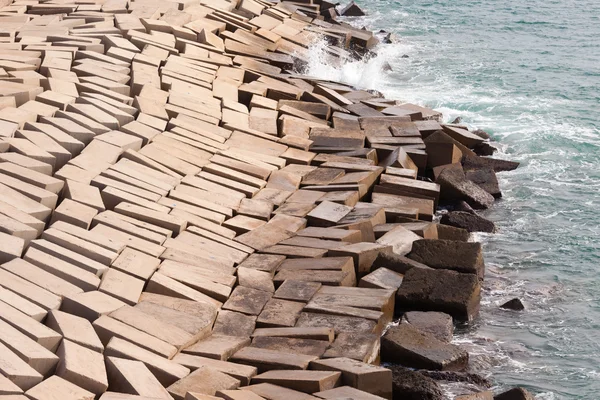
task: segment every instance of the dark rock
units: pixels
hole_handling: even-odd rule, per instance
[[[364,16],[366,15],[358,5],[352,1],[340,11],[340,15],[343,16],[351,17]]]
[[[430,268],[426,265],[410,259],[404,256],[399,255],[392,252],[388,253],[384,252],[380,252],[375,260],[372,265],[371,270],[372,271],[382,267],[401,274],[405,274],[409,269],[416,268],[423,268],[427,269]]]
[[[392,35],[393,34],[389,33],[382,39],[382,43],[386,44],[390,44],[393,43],[392,36]]]
[[[403,320],[409,323],[425,333],[431,334],[439,340],[448,343],[452,340],[454,328],[452,317],[447,314],[439,312],[428,312],[413,311],[403,314]]]
[[[480,302],[480,294],[481,288],[479,279],[473,274],[460,273],[448,270],[440,270],[413,268],[404,275],[403,282],[396,295],[396,311],[437,311],[449,314],[457,321],[470,321],[478,314]]]
[[[476,242],[467,242],[447,240],[431,239],[421,239],[413,242],[411,251],[408,255],[409,258],[435,269],[444,269],[451,270],[463,273],[470,273],[482,278],[485,272],[485,268],[481,244]]]
[[[453,210],[454,211],[469,212],[467,213],[475,214],[475,211],[469,204],[462,200],[461,200],[454,203]]]
[[[487,379],[477,374],[464,372],[444,371],[433,371],[421,370],[418,372],[437,381],[455,382],[459,382],[468,383],[477,386],[481,388],[488,388],[492,386],[492,383]]]
[[[486,167],[488,168],[484,168],[469,170],[465,170],[465,177],[476,184],[481,188],[490,194],[495,198],[501,198],[502,196],[497,179],[496,174],[492,168]]]
[[[378,32],[378,33],[383,34],[387,33],[387,31],[383,29],[380,29]]]
[[[521,388],[514,388],[510,390],[495,396],[494,395],[494,400],[534,400],[534,396],[525,389]]]
[[[518,162],[490,158],[486,157],[465,156],[462,161],[464,170],[477,169],[484,167],[488,167],[492,168],[495,172],[510,171],[518,168],[519,164]]]
[[[450,201],[465,200],[471,207],[478,209],[485,209],[490,207],[494,201],[494,197],[474,183],[466,178],[462,170],[454,168],[447,168],[440,173],[436,181],[440,186],[440,197],[444,200]]]
[[[500,307],[504,309],[508,309],[517,311],[521,311],[525,308],[523,304],[520,299],[516,298],[513,299],[501,305]]]
[[[493,393],[490,391],[485,391],[487,392],[483,392],[465,395],[458,396],[454,399],[456,400],[493,400]]]
[[[443,215],[440,222],[444,224],[460,228],[465,229],[469,232],[482,232],[493,233],[496,231],[495,224],[487,219],[476,214],[460,211],[452,211]]]
[[[468,365],[468,353],[457,346],[440,341],[432,335],[421,331],[414,326],[408,323],[400,323],[399,325],[391,327],[381,338],[381,353],[382,361],[386,361],[396,363],[409,367],[436,370],[462,370]]]
[[[494,154],[497,150],[497,149],[488,143],[487,142],[483,142],[478,144],[474,146],[472,150],[479,156],[490,156]]]
[[[486,139],[491,139],[491,136],[486,132],[480,129],[476,129],[476,130],[470,132],[482,138],[488,140]]]
[[[382,66],[382,70],[385,71],[393,71],[392,67],[391,66],[388,62],[384,62],[384,64]]]
[[[456,117],[451,123],[452,124],[460,124],[462,122],[462,118],[459,116],[460,117]]]
[[[392,370],[393,378],[393,400],[443,400],[443,393],[438,383],[432,379],[422,374],[400,366],[395,365],[391,365],[387,367]]]
[[[438,224],[437,228],[438,234],[438,239],[447,240],[452,240],[457,241],[468,242],[470,237],[470,233],[466,230],[461,228],[457,228],[449,225]]]
[[[410,57],[406,54],[405,54],[400,57],[405,59]]]

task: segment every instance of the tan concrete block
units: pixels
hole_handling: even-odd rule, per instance
[[[71,200],[67,198],[61,202],[61,204],[54,210],[50,224],[52,224],[57,221],[60,221],[80,227],[88,230],[93,219],[98,214],[98,210],[81,203]]]
[[[107,226],[103,224],[97,224],[90,232],[113,238],[125,244],[129,247],[136,250],[141,251],[152,256],[158,257],[165,251],[164,247],[125,232]]]
[[[275,290],[272,280],[272,276],[271,273],[257,270],[256,269],[243,267],[240,266],[237,271],[239,285],[251,288],[268,292],[273,293]]]
[[[306,304],[297,302],[278,299],[270,299],[264,307],[257,319],[257,325],[259,328],[276,327],[293,327],[301,313],[305,305]]]
[[[235,282],[235,278],[228,275],[218,275],[213,272],[197,267],[167,260],[161,266],[159,270],[161,274],[175,280],[211,297],[221,302],[227,301],[231,292],[231,288]]]
[[[103,293],[96,291],[82,293],[74,296],[64,297],[61,307],[61,311],[76,315],[92,322],[101,316],[106,315],[125,305],[123,302]]]
[[[152,275],[158,268],[160,264],[160,259],[151,256],[136,250],[126,247],[119,255],[117,259],[112,263],[111,268],[124,272],[134,277],[144,280],[150,279]]]
[[[75,201],[95,209],[99,212],[104,211],[105,209],[100,192],[98,188],[70,180],[66,180],[63,194],[65,198]]]
[[[109,386],[111,390],[134,395],[167,399],[173,399],[167,391],[154,376],[143,362],[114,357],[107,357],[105,358]]]
[[[176,327],[192,335],[194,341],[196,341],[210,335],[217,313],[217,310],[212,305],[185,300],[167,297],[168,301],[159,300],[149,301],[143,301],[136,305],[137,309],[163,322]],[[154,297],[165,297],[167,296],[154,295]],[[187,311],[179,311],[182,308]]]
[[[16,178],[6,175],[0,173],[0,184],[4,185],[40,204],[50,209],[54,209],[56,205],[58,198],[56,194],[28,183]]]
[[[113,261],[117,258],[118,253],[109,250],[104,247],[95,244],[54,228],[50,228],[43,233],[42,238],[55,244],[66,248],[105,265],[111,265]]]
[[[93,400],[95,396],[94,394],[58,376],[54,375],[25,392],[27,397],[33,400],[59,400],[63,399],[82,400]]]
[[[133,305],[137,304],[145,283],[144,281],[112,268],[107,271],[104,274],[98,290],[118,299],[129,305]]]
[[[63,341],[56,354],[60,357],[60,362],[56,371],[56,375],[87,390],[98,395],[105,392],[108,387],[108,383],[103,355],[99,353],[79,345],[68,340]]]
[[[0,170],[3,174],[8,175],[14,178],[19,179],[25,182],[56,194],[60,193],[65,183],[60,180],[47,175],[10,162],[6,162],[1,164],[0,165]]]
[[[1,319],[50,351],[55,351],[59,344],[62,338],[62,336],[44,325],[16,309],[4,302],[0,302],[0,319]]]
[[[258,384],[255,384],[245,387],[240,388],[246,391],[250,391],[263,398],[274,400],[313,400],[317,399],[317,398],[302,392],[300,392],[279,386],[267,383],[262,383]]]
[[[0,302],[2,302],[6,305],[8,305],[37,321],[41,321],[47,316],[47,311],[37,305],[13,292],[3,288],[0,285]]]
[[[58,357],[53,353],[24,334],[6,322],[0,320],[0,328],[3,334],[0,338],[1,342],[17,355],[31,367],[43,376],[47,376],[53,373],[58,361]]]
[[[307,369],[310,362],[319,359],[314,356],[303,355],[266,349],[250,347],[245,347],[238,351],[231,357],[230,361],[240,363],[257,367],[259,373],[271,370],[283,369],[300,370]]]
[[[176,382],[167,388],[169,392],[175,400],[184,400],[186,393],[190,392],[214,395],[219,390],[235,389],[239,387],[240,381],[230,376],[209,367],[201,367],[186,377]]]
[[[315,327],[326,326],[334,328],[336,334],[343,332],[349,332],[354,331],[367,333],[380,332],[376,321],[364,318],[349,316],[314,313],[303,312],[297,322],[297,327]]]
[[[257,370],[255,367],[238,364],[225,361],[212,359],[194,355],[186,354],[178,354],[173,359],[173,361],[185,366],[189,368],[193,371],[203,367],[207,367],[226,374],[240,381],[240,385],[244,386],[250,384],[250,380],[257,374]]]
[[[49,312],[46,322],[46,325],[53,330],[61,334],[64,338],[82,346],[88,348],[97,352],[102,353],[104,348],[93,328],[90,322],[86,319],[57,310],[53,310]]]
[[[220,310],[213,328],[213,335],[220,335],[242,337],[247,337],[251,335],[255,328],[256,317],[251,315],[247,315],[237,312],[225,310]]]
[[[337,386],[341,376],[341,372],[307,371],[296,371],[272,370],[253,377],[253,383],[269,383],[306,393],[312,393],[330,389]]]
[[[0,375],[0,396],[4,397],[23,394],[23,390],[21,389],[11,381],[9,379],[2,375]]]
[[[187,332],[175,326],[171,325],[144,312],[137,308],[126,306],[112,312],[109,316],[169,343],[180,349],[190,344],[193,340],[193,336]]]
[[[115,207],[115,212],[152,224],[171,230],[176,235],[177,235],[186,228],[186,221],[180,218],[143,208],[132,204],[122,203]]]
[[[18,153],[11,152],[9,153],[0,153],[0,160],[3,162],[9,162],[49,176],[51,175],[53,170],[52,165],[49,164]]]
[[[5,263],[13,259],[21,257],[23,250],[25,246],[25,240],[19,237],[16,237],[4,232],[0,232],[0,262]]]
[[[29,248],[22,259],[34,265],[48,274],[54,275],[61,280],[61,287],[66,286],[64,283],[69,283],[68,293],[58,287],[52,290],[53,293],[59,293],[53,290],[60,290],[62,296],[72,295],[81,291],[89,291],[96,290],[100,283],[100,278],[93,273],[84,270],[60,258],[52,256],[35,248]],[[43,279],[50,279],[45,273]],[[36,271],[36,275],[42,275],[40,271]],[[73,288],[80,288],[77,291]]]
[[[175,363],[160,356],[126,341],[115,337],[111,339],[105,350],[105,355],[110,356],[136,360],[143,362],[164,387],[168,386],[183,378],[189,374],[189,369]]]
[[[146,288],[148,292],[165,295],[211,304],[217,307],[221,307],[222,303],[192,288],[181,283],[158,272],[155,272],[148,284]]]
[[[83,269],[97,276],[101,276],[108,268],[108,267],[78,253],[43,239],[39,239],[31,242],[30,247],[52,256],[59,258],[66,262]]]
[[[204,339],[199,341],[191,346],[183,349],[183,353],[219,360],[226,360],[233,354],[243,347],[250,345],[250,339],[247,337],[229,336],[213,334]]]
[[[359,390],[349,386],[341,386],[336,388],[316,393],[313,393],[313,395],[319,398],[326,399],[349,398],[360,400],[383,400],[385,397],[376,396],[372,394]]]
[[[320,360],[311,362],[311,369],[334,371],[340,371],[342,374],[342,384],[350,386],[363,391],[389,399],[392,397],[392,373],[389,369],[364,363],[346,358],[333,358],[335,359]]]
[[[98,336],[105,347],[108,345],[112,338],[119,338],[125,340],[129,343],[135,343],[137,346],[165,359],[170,359],[177,353],[177,349],[173,346],[157,338],[110,317],[104,315],[94,321],[93,326]]]
[[[53,274],[23,259],[15,259],[2,265],[3,269],[10,272],[19,277],[37,285],[50,292],[58,296],[67,296],[84,292],[81,288],[68,282],[60,277]]]
[[[4,344],[0,343],[0,372],[12,382],[24,391],[25,391],[35,386],[43,380],[43,376],[36,371],[14,353],[7,347]]]
[[[40,287],[1,268],[0,273],[0,278],[2,282],[2,287],[3,287],[23,297],[46,310],[57,309],[61,303],[60,297]]]
[[[121,214],[116,213],[112,211],[106,211],[97,215],[94,219],[93,226],[104,225],[131,235],[158,245],[161,245],[166,239],[172,235],[172,232],[163,228],[134,219]]]

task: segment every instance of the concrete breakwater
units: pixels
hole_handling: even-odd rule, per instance
[[[371,51],[378,41],[373,34],[336,21],[333,3],[272,3],[261,0],[102,1],[44,2],[21,0],[0,7],[0,336],[0,395],[18,399],[48,400],[58,398],[119,400],[170,399],[442,399],[438,383],[420,370],[460,372],[468,367],[468,353],[451,343],[454,323],[472,321],[477,315],[485,267],[480,244],[469,241],[469,231],[493,231],[494,226],[473,211],[490,207],[500,194],[495,173],[518,167],[516,163],[488,158],[493,151],[482,132],[471,132],[459,124],[442,124],[438,111],[385,98],[375,93],[294,73],[309,61],[309,48],[316,38],[324,38],[331,63]],[[528,394],[518,389],[497,399],[527,398]],[[440,223],[433,220],[439,207],[447,209]],[[462,399],[494,398],[490,391]]]

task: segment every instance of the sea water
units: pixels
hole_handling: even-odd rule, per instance
[[[471,328],[457,331],[455,342],[471,351],[471,370],[490,376],[497,392],[517,385],[527,387],[540,399],[600,399],[600,0],[439,0],[356,0],[369,16],[347,20],[354,25],[376,31],[382,29],[395,34],[395,43],[378,46],[376,57],[336,67],[325,63],[322,48],[315,46],[307,73],[314,76],[339,80],[364,88],[379,90],[388,97],[429,106],[443,112],[445,122],[460,116],[470,127],[483,129],[492,135],[500,150],[495,156],[521,162],[520,169],[498,174],[504,197],[482,215],[496,223],[499,233],[475,235],[483,243],[487,268],[480,317]],[[498,305],[514,297],[522,299],[526,308],[523,312],[501,310]],[[381,71],[387,61],[394,71]]]

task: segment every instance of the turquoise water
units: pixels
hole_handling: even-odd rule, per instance
[[[384,29],[397,35],[397,43],[380,47],[377,58],[368,61],[349,63],[338,69],[322,64],[316,51],[309,73],[379,90],[390,97],[427,105],[444,112],[446,121],[461,116],[464,123],[490,132],[500,147],[499,157],[521,161],[519,170],[499,174],[504,197],[484,215],[498,224],[499,234],[477,236],[484,244],[488,269],[481,315],[474,329],[457,334],[456,342],[467,346],[472,353],[472,369],[491,376],[498,390],[517,385],[525,386],[542,399],[600,399],[600,218],[598,214],[600,178],[600,3],[596,0],[526,1],[487,0],[399,1],[379,0],[358,2],[370,15],[351,22],[375,30]],[[523,298],[527,310],[520,313],[499,310],[498,305],[513,297]],[[384,61],[389,62],[395,72],[383,74],[380,69]]]

